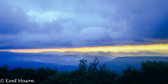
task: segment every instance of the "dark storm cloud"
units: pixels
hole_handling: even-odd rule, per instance
[[[27,17],[23,12],[22,10],[16,7],[12,6],[11,6],[8,4],[2,1],[0,1],[0,34],[15,34],[23,30],[25,26],[26,27],[27,26],[27,22],[25,21],[27,21]]]
[[[130,28],[129,29],[130,35],[133,35],[132,38],[147,39],[147,38],[160,39],[167,39],[168,37],[167,30],[168,28],[166,22],[167,24],[168,16],[168,11],[167,7],[168,1],[164,0],[147,0],[149,1],[143,0],[137,0],[129,2],[129,5],[123,5],[123,9],[121,9],[123,14],[123,15],[127,21]]]
[[[159,23],[161,24],[156,27],[159,27],[153,30],[155,32],[150,36],[153,38],[166,39],[168,39],[168,18],[166,16],[166,20],[165,20],[161,23]]]
[[[91,0],[49,0],[51,1],[43,0],[17,0],[13,1],[5,0],[1,0],[0,3],[0,49],[11,48],[43,48],[66,47],[78,47],[85,46],[122,45],[127,45],[127,44],[131,45],[153,43],[158,43],[167,42],[168,36],[168,11],[167,7],[168,1],[166,0],[126,0],[128,1],[120,0]]]
[[[9,4],[4,1],[0,1],[0,39],[0,49],[4,49],[19,48],[37,48],[42,48],[47,46],[51,47],[52,46],[56,46],[68,45],[67,42],[63,43],[58,43],[60,42],[54,43],[55,42],[53,37],[57,36],[56,35],[50,34],[49,35],[47,34],[53,32],[57,34],[58,33],[62,31],[62,27],[59,22],[54,21],[56,22],[48,23],[50,22],[45,23],[43,27],[40,27],[40,25],[33,21],[30,21],[28,17],[24,11],[20,8],[17,6]],[[48,40],[48,37],[50,41],[46,41],[44,40]],[[53,36],[50,36],[51,35]]]

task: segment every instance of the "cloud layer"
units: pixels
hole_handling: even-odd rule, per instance
[[[103,0],[105,1],[97,0],[56,0],[52,0],[48,1],[44,0],[16,0],[18,1],[1,0],[0,3],[0,49],[5,49],[28,48],[46,48],[69,47],[97,46],[120,45],[130,45],[168,43],[168,11],[167,7],[168,1],[164,0],[129,0],[125,1],[121,0]]]

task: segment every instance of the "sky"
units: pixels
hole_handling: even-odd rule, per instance
[[[54,50],[56,54],[64,52],[66,54],[72,54],[86,53],[90,55],[95,54],[93,55],[124,56],[168,56],[168,11],[167,7],[168,1],[166,0],[0,0],[0,51],[20,52],[33,53],[38,53],[42,52],[53,53]]]

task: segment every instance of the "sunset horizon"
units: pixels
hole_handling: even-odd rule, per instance
[[[0,0],[0,84],[9,83],[25,83],[44,84],[125,84],[168,84],[168,75],[166,71],[168,71],[168,0],[96,0]]]

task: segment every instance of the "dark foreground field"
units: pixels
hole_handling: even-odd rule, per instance
[[[57,71],[57,69],[43,68],[34,69],[30,68],[18,68],[8,69],[7,65],[5,65],[2,67],[0,67],[0,84],[5,84],[9,83],[18,84],[24,83],[31,84],[167,84],[168,82],[168,63],[163,61],[150,61],[142,62],[141,64],[141,68],[137,69],[136,69],[133,67],[128,65],[125,69],[122,70],[123,74],[121,75],[118,74],[111,70],[107,68],[106,64],[99,64],[99,60],[96,58],[95,58],[92,63],[87,63],[87,60],[83,59],[79,61],[79,64],[77,69],[70,71]]]

